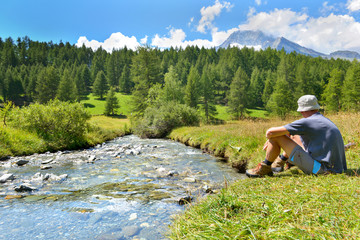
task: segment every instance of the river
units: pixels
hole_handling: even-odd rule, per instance
[[[13,158],[0,162],[0,176],[9,175],[13,176],[4,183],[0,183],[0,239],[161,239],[165,239],[173,215],[182,213],[188,205],[183,199],[197,201],[206,195],[218,192],[223,186],[225,181],[230,183],[244,177],[222,161],[201,151],[170,140],[160,139],[142,139],[131,135],[115,139],[90,149],[40,154]]]

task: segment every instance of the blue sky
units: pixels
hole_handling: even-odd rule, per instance
[[[239,30],[260,30],[276,37],[283,36],[302,45],[324,53],[328,53],[338,50],[352,50],[360,52],[360,0],[327,1],[313,0],[282,1],[278,0],[185,0],[178,1],[172,0],[104,0],[100,1],[90,0],[6,0],[1,3],[0,14],[0,37],[4,39],[10,36],[15,40],[19,37],[29,36],[33,40],[41,41],[66,42],[80,46],[84,44],[95,49],[101,46],[108,51],[126,46],[134,49],[141,44],[145,44],[161,48],[192,45],[203,46],[207,48],[218,46],[233,32]]]

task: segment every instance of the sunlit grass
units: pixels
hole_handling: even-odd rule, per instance
[[[339,128],[342,133],[345,143],[354,142],[355,146],[346,151],[348,170],[345,174],[314,176],[305,175],[302,171],[295,167],[274,176],[258,179],[248,178],[240,180],[230,185],[219,194],[208,197],[188,208],[185,213],[177,216],[170,228],[169,238],[174,239],[360,239],[360,188],[360,147],[360,113],[341,113],[328,116]],[[281,126],[295,119],[284,121],[276,119],[271,119],[266,121],[253,121],[247,120],[235,122],[219,126],[206,126],[177,129],[171,133],[170,137],[194,146],[203,148],[216,154],[223,154],[235,162],[242,160],[248,161],[248,167],[252,167],[263,159],[262,145],[266,139],[265,132],[270,126]]]
[[[103,99],[105,100],[100,100],[99,97],[95,96],[92,93],[88,95],[86,100],[82,100],[81,102],[90,113],[92,115],[103,115],[105,110],[106,98]],[[120,107],[117,113],[122,115],[127,116],[131,114],[130,104],[131,100],[131,95],[124,95],[120,93],[116,93],[116,97],[118,98]]]

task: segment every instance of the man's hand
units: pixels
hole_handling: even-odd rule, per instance
[[[267,140],[264,145],[263,148],[263,149],[265,152],[267,148],[269,143],[269,140]]]

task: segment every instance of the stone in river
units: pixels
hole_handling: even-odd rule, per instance
[[[54,159],[48,159],[43,161],[42,160],[41,164],[48,164],[52,162],[53,162]]]
[[[4,175],[0,177],[0,183],[5,183],[7,181],[14,180],[15,178],[13,174],[4,174]]]
[[[125,237],[131,237],[135,235],[139,232],[140,228],[138,226],[132,225],[134,226],[126,226],[122,229],[122,233],[124,236]]]
[[[196,179],[191,177],[187,177],[186,179],[185,177],[183,181],[189,183],[195,183],[196,181]]]
[[[30,161],[26,160],[20,160],[15,163],[19,166],[22,166],[28,163]]]
[[[20,192],[30,192],[35,190],[37,189],[29,185],[21,184],[20,186],[16,186],[14,189],[15,191]]]
[[[45,166],[41,166],[40,169],[43,170],[51,169],[52,167],[53,166],[46,165]]]

